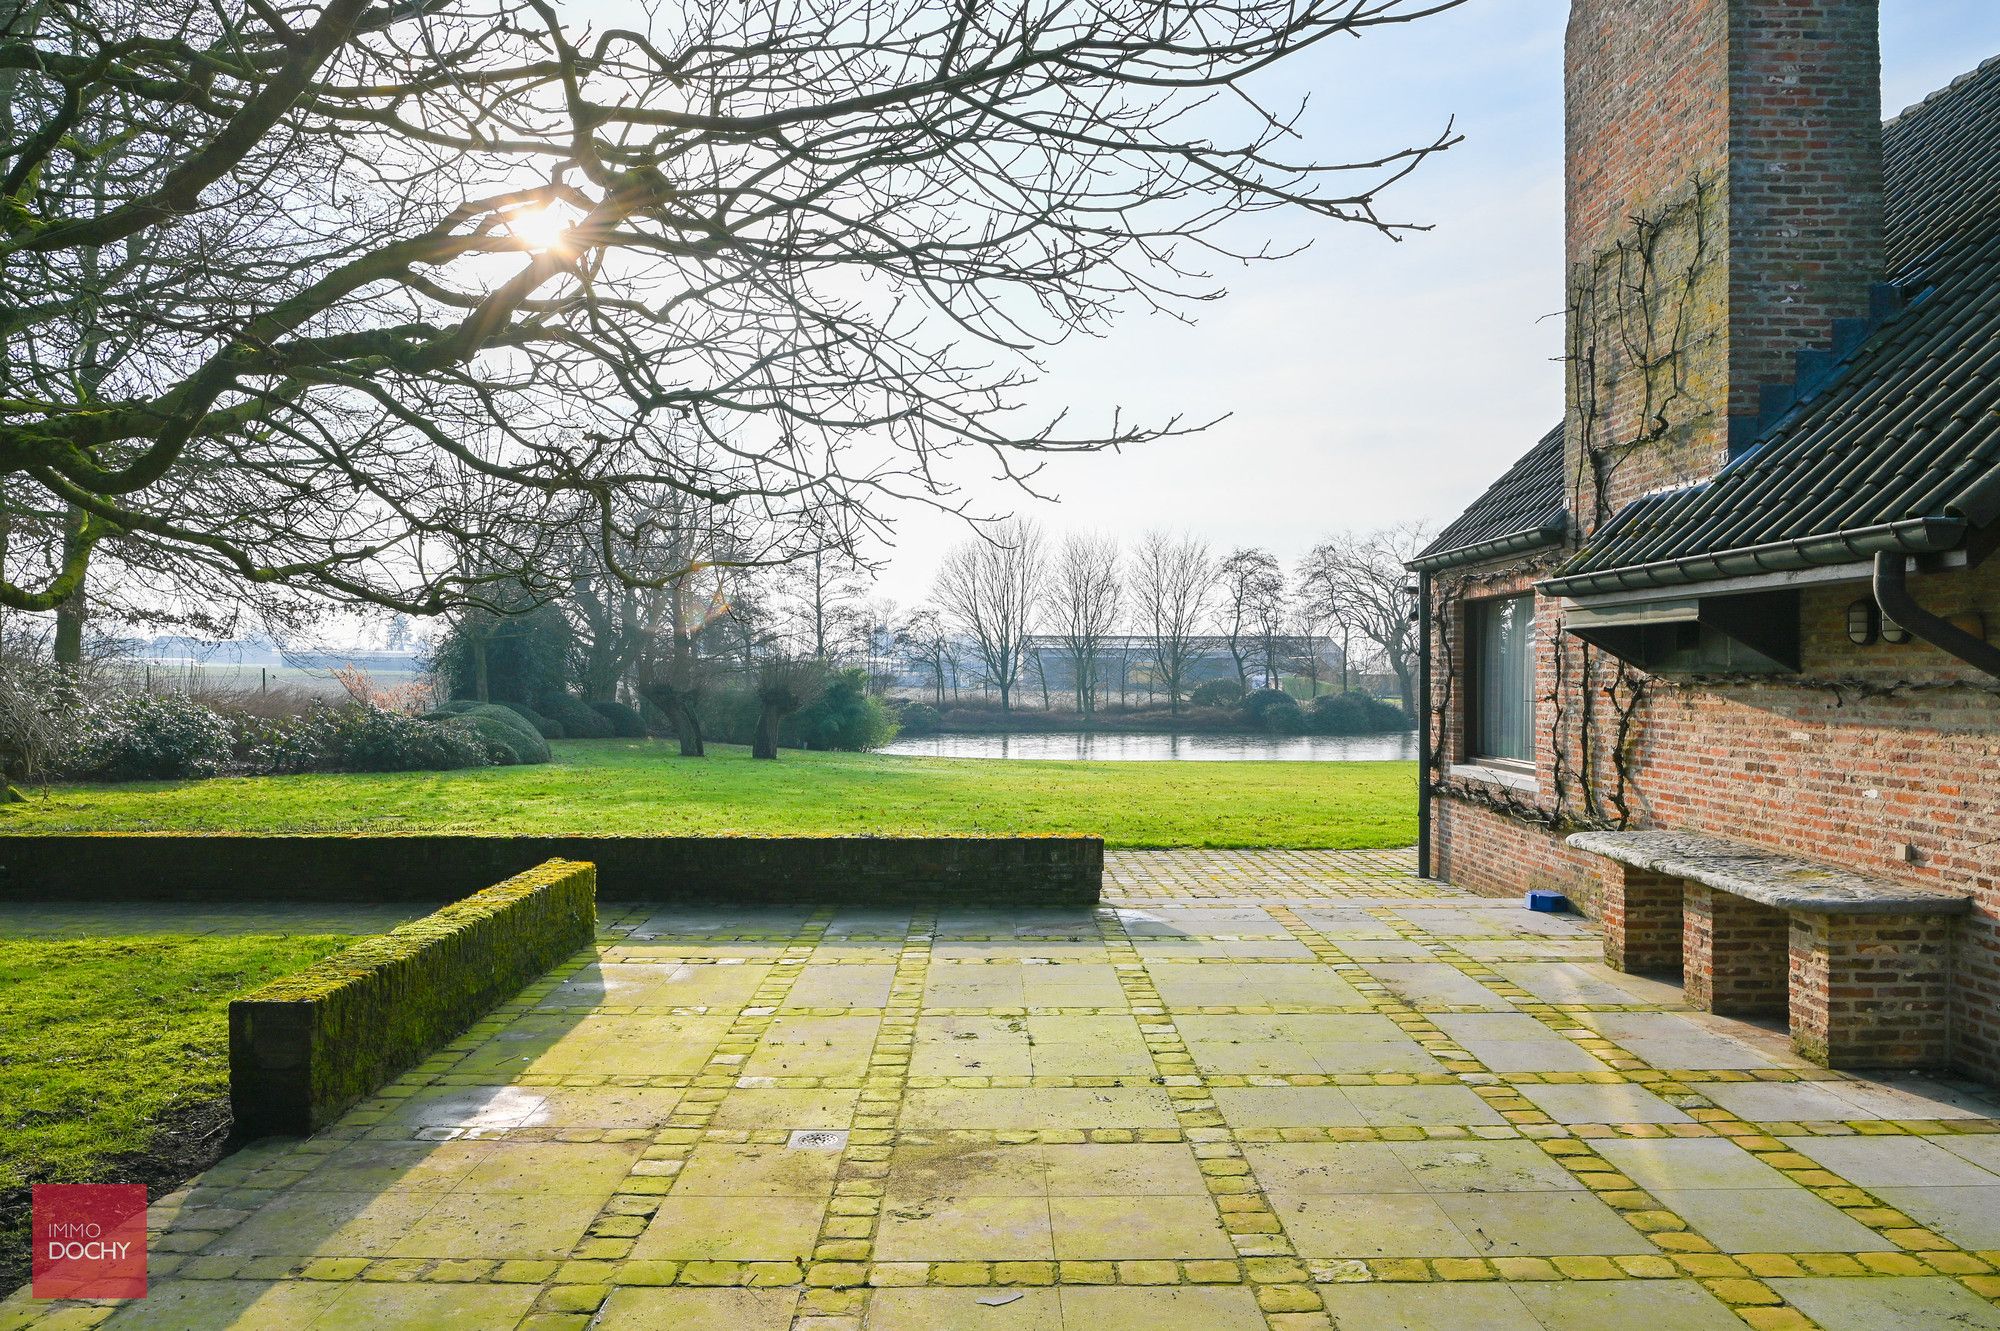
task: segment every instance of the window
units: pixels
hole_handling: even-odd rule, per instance
[[[1470,758],[1532,763],[1534,756],[1534,595],[1519,595],[1470,603],[1467,608],[1470,662],[1468,748]]]

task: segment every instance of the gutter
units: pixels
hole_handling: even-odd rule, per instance
[[[1430,879],[1432,874],[1431,818],[1432,710],[1431,597],[1430,572],[1420,569],[1418,575],[1419,662],[1417,699],[1419,703],[1419,744],[1417,790],[1418,814],[1417,871],[1419,878]]]
[[[1976,526],[1984,527],[2000,519],[2000,465],[1995,465],[1980,478],[1964,488],[1944,506],[1948,513],[1965,519]]]
[[[1887,551],[1875,555],[1873,581],[1875,598],[1883,615],[1922,640],[1990,676],[2000,679],[2000,649],[1921,607],[1908,590],[1906,560]]]
[[[1931,554],[1953,549],[1963,542],[1969,523],[1958,517],[1922,517],[1833,533],[1549,579],[1537,586],[1545,595],[1575,597],[1602,593],[1684,585],[1724,577],[1735,577],[1859,561],[1883,554]]]
[[[1481,562],[1560,542],[1565,530],[1564,524],[1558,521],[1445,551],[1424,555],[1408,562],[1407,568],[1425,575],[1458,565]]]

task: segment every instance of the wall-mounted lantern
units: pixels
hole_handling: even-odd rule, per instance
[[[1884,615],[1881,619],[1881,637],[1884,642],[1896,645],[1907,644],[1913,640],[1913,635],[1910,630],[1899,625]]]
[[[1886,636],[1878,609],[1872,598],[1862,598],[1851,603],[1847,608],[1845,618],[1846,633],[1850,642],[1858,646],[1867,646],[1876,643],[1878,636]]]

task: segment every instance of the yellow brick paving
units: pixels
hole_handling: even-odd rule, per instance
[[[1832,1331],[2000,1327],[2000,1130],[1978,1088],[1925,1078],[1874,1080],[1830,1072],[1793,1057],[1779,1034],[1689,1011],[1671,987],[1605,970],[1592,929],[1415,880],[1408,851],[1112,853],[1098,912],[953,908],[872,912],[604,906],[599,941],[315,1139],[252,1145],[154,1208],[153,1294],[131,1305],[0,1303],[0,1327],[696,1329],[812,1331],[1429,1328],[1568,1331],[1642,1321],[1650,1331],[1816,1327]]]

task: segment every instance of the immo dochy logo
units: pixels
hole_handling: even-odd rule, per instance
[[[32,1190],[32,1293],[35,1298],[142,1298],[147,1293],[146,1210],[147,1197],[145,1185],[35,1185]]]

